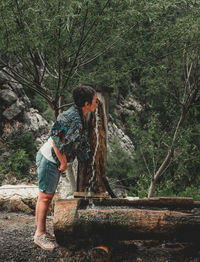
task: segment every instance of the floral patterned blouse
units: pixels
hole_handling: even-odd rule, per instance
[[[47,138],[51,137],[54,141],[55,145],[60,152],[66,154],[67,162],[71,162],[77,157],[79,161],[83,162],[89,159],[90,145],[88,139],[88,130],[86,126],[86,121],[81,108],[79,108],[76,106],[72,106],[67,110],[60,114],[48,133]],[[59,165],[59,162],[53,149],[52,148],[52,153],[53,157]]]

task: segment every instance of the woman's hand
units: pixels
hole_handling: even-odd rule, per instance
[[[52,141],[54,150],[57,157],[60,163],[60,165],[58,169],[59,171],[63,172],[67,170],[67,159],[65,154],[61,154],[60,152],[56,147],[54,141]]]
[[[67,170],[67,163],[61,163],[60,167],[58,169],[59,171],[64,172]]]

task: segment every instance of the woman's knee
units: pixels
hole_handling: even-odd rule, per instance
[[[53,198],[54,194],[45,193],[40,191],[39,194],[39,201],[44,202],[51,202],[52,198]]]

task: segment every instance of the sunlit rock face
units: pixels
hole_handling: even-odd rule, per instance
[[[142,105],[135,99],[133,95],[129,94],[128,98],[126,99],[125,99],[121,96],[119,100],[119,104],[116,104],[113,113],[115,118],[115,122],[112,117],[112,116],[109,115],[108,126],[108,149],[111,153],[112,151],[112,145],[111,145],[114,139],[115,139],[122,149],[122,150],[126,152],[130,155],[131,159],[133,159],[132,155],[134,154],[135,148],[131,140],[126,134],[126,130],[127,120],[132,113],[137,114],[144,109]]]
[[[135,149],[133,144],[130,138],[126,135],[122,129],[118,128],[116,124],[113,121],[111,117],[110,118],[108,122],[108,149],[111,153],[112,151],[112,143],[115,139],[116,140],[122,149],[123,151],[127,152],[131,156]]]

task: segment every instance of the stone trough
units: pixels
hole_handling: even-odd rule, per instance
[[[69,246],[72,244],[87,244],[92,243],[93,245],[114,243],[114,241],[125,240],[151,240],[155,239],[164,240],[171,240],[183,242],[195,242],[199,240],[200,224],[200,202],[196,202],[191,198],[154,198],[133,200],[119,199],[93,198],[77,198],[69,200],[61,200],[56,202],[54,214],[54,230],[57,242],[60,246]]]

